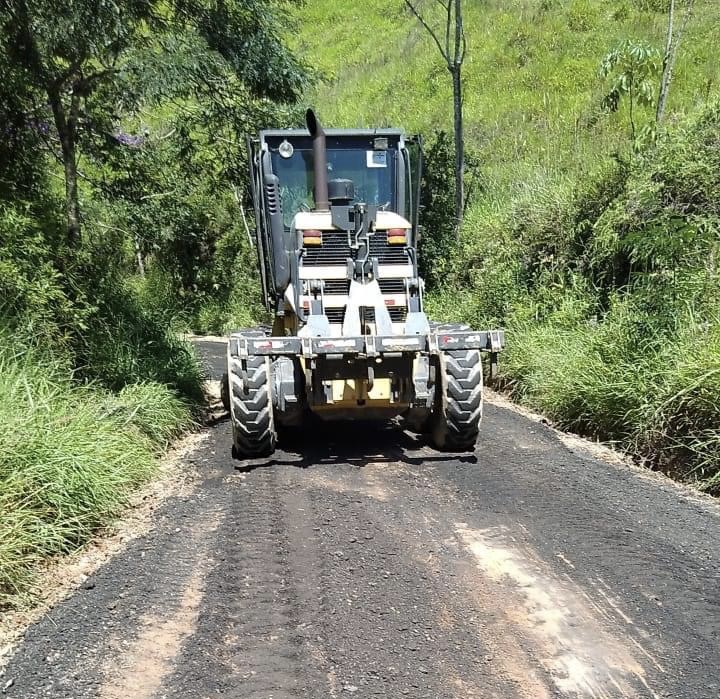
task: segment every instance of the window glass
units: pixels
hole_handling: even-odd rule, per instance
[[[391,210],[395,208],[395,174],[397,151],[392,150],[380,151],[353,149],[335,149],[327,151],[328,169],[328,180],[337,179],[349,179],[353,181],[355,190],[355,202],[362,202]],[[313,187],[314,181],[312,151],[296,149],[290,158],[282,158],[276,151],[271,154],[274,174],[280,179],[280,186],[284,225],[289,227],[296,212],[313,208]]]

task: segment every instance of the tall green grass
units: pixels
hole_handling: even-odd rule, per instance
[[[0,334],[0,468],[0,606],[18,603],[28,591],[37,565],[50,556],[74,550],[120,513],[133,489],[153,475],[156,467],[156,457],[171,440],[192,425],[190,407],[164,385],[148,382],[128,385],[115,395],[94,385],[81,385],[73,381],[64,363],[37,352],[16,348],[6,335]]]
[[[611,442],[653,468],[659,468],[684,481],[695,483],[704,490],[720,496],[720,320],[685,328],[679,336],[668,334],[652,344],[635,337],[628,345],[615,344],[623,331],[618,321],[611,317],[598,326],[587,325],[568,328],[549,322],[511,326],[508,349],[503,357],[501,383],[515,398],[551,417],[559,426]]]

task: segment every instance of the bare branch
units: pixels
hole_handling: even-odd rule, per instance
[[[450,50],[450,43],[451,21],[451,12],[452,4],[451,0],[448,0],[447,6],[444,6],[446,11],[446,23],[445,40],[446,54],[449,62]]]
[[[81,74],[80,79],[75,84],[75,89],[86,96],[94,84],[117,72],[117,68],[108,68],[92,73],[87,76]]]
[[[692,17],[694,8],[695,0],[688,0],[686,10],[684,17],[682,26],[677,36],[676,41],[676,46],[680,42],[689,22]]]
[[[443,57],[450,66],[451,64],[451,60],[449,54],[445,52],[435,32],[427,23],[409,0],[405,0],[406,5],[420,22],[433,39]]]
[[[466,35],[464,31],[464,27],[463,26],[462,37],[462,47],[458,64],[463,64],[467,50],[467,42]]]
[[[689,22],[693,14],[694,4],[695,0],[687,0],[686,8],[682,24],[677,32],[673,37],[673,27],[674,19],[675,1],[671,0],[669,12],[669,24],[666,51],[663,61],[663,71],[660,90],[658,97],[656,113],[656,122],[658,123],[662,121],[677,59],[678,51]]]

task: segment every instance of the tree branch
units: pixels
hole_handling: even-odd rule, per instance
[[[447,5],[443,5],[446,11],[446,22],[445,43],[447,60],[449,61],[450,51],[450,43],[451,21],[451,12],[452,4],[451,0],[448,0]],[[443,4],[441,1],[441,5]]]
[[[687,5],[682,24],[677,33],[673,37],[673,28],[675,4],[675,0],[671,0],[670,8],[668,36],[667,40],[666,51],[663,62],[663,71],[660,90],[658,97],[656,113],[656,122],[658,123],[662,121],[669,92],[672,81],[677,58],[678,51],[689,22],[693,14],[694,0],[687,0]]]
[[[117,72],[117,68],[108,68],[103,70],[97,71],[87,76],[81,74],[79,79],[74,86],[76,90],[84,95],[87,95],[87,91],[93,86],[93,83],[97,82]]]
[[[404,0],[406,5],[420,22],[433,39],[443,57],[449,66],[451,64],[451,60],[449,54],[445,52],[435,32],[427,23],[409,0]]]

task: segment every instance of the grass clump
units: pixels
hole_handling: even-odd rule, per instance
[[[5,335],[0,335],[0,422],[4,425],[0,437],[0,606],[17,603],[28,591],[36,566],[50,556],[72,551],[89,539],[97,529],[109,523],[124,507],[132,490],[152,476],[156,467],[155,455],[173,438],[191,426],[190,409],[168,387],[155,383],[128,385],[115,396],[96,386],[78,384],[69,376],[66,366],[39,354],[15,349]]]
[[[515,398],[548,415],[562,427],[614,443],[653,468],[659,468],[681,480],[694,483],[707,492],[720,496],[720,320],[686,328],[680,336],[658,336],[655,342],[645,342],[637,336],[623,348],[614,343],[623,330],[618,320],[610,317],[597,326],[562,327],[551,320],[540,324],[511,326],[508,350],[504,357],[501,381]]]

